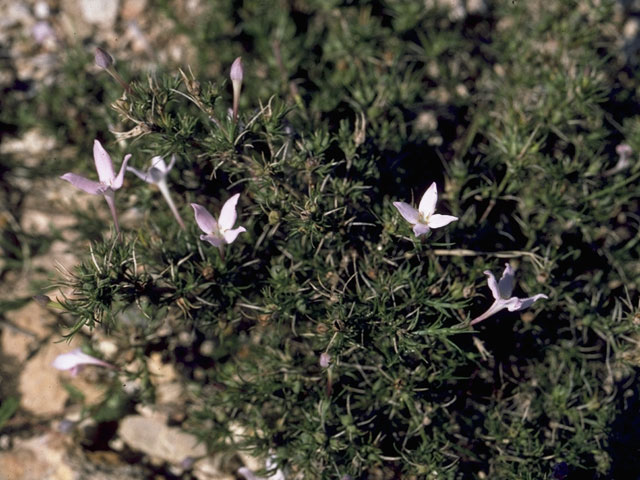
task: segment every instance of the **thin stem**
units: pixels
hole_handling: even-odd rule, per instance
[[[233,121],[237,124],[239,99],[241,90],[241,82],[239,81],[234,81],[232,82],[233,90]]]
[[[115,196],[113,191],[109,189],[104,193],[104,197],[108,205],[111,212],[113,218],[116,231],[119,235],[120,232],[117,214],[115,207]]]
[[[505,308],[505,306],[498,303],[499,302],[494,302],[488,310],[484,313],[470,322],[470,325],[474,325],[484,320],[493,315],[504,308]]]
[[[113,67],[110,67],[105,70],[125,89],[127,93],[131,94],[132,90],[129,84],[126,82],[124,80]]]
[[[187,230],[184,223],[172,199],[167,185],[164,179],[157,183],[158,187],[168,205],[182,230]]]

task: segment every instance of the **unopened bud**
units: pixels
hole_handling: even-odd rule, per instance
[[[242,85],[243,77],[243,69],[242,60],[240,56],[232,63],[230,74],[230,78],[232,82],[233,92],[233,106],[232,113],[234,122],[237,122],[238,110],[238,106],[241,89]]]
[[[95,64],[99,67],[103,69],[108,69],[114,64],[114,60],[112,56],[107,52],[101,48],[97,47],[95,51],[95,57],[94,55]]]
[[[330,365],[331,357],[327,352],[323,352],[320,356],[320,358],[319,363],[322,368],[326,368]]]
[[[48,306],[51,301],[50,297],[47,296],[42,294],[38,294],[40,295],[35,295],[33,298],[39,305],[44,307]]]
[[[231,67],[230,75],[230,79],[234,82],[238,81],[242,83],[243,77],[243,66],[241,57],[237,57],[233,63]]]

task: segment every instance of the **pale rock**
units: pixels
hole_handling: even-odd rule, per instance
[[[124,0],[121,11],[121,15],[124,20],[132,20],[138,18],[145,10],[148,4],[148,0]]]
[[[115,342],[109,339],[104,335],[99,341],[97,345],[97,349],[107,361],[115,358],[117,354],[119,349]]]
[[[75,220],[72,215],[67,214],[54,214],[39,210],[24,210],[21,220],[21,225],[25,233],[36,235],[50,235],[54,229],[62,230],[72,228],[75,224]]]
[[[239,457],[240,457],[242,462],[245,467],[252,471],[258,471],[264,467],[264,462],[257,458],[245,452],[238,452]]]
[[[137,53],[145,53],[153,57],[154,55],[154,51],[145,33],[141,29],[137,21],[132,19],[127,22],[127,24],[124,36],[130,43],[132,52]]]
[[[486,13],[487,9],[487,5],[486,0],[467,0],[466,5],[466,9],[469,14],[476,15],[482,14]]]
[[[114,27],[117,18],[119,6],[119,0],[79,0],[82,15],[85,21],[90,24],[94,24],[106,29],[110,29]]]
[[[43,156],[55,148],[57,142],[55,138],[45,134],[37,128],[32,128],[25,132],[21,137],[16,138],[6,137],[0,144],[0,153],[18,156],[24,162],[26,167],[34,168],[38,165],[41,158],[35,158],[33,157]]]
[[[77,477],[70,466],[64,461],[66,451],[69,446],[69,439],[62,434],[54,433],[48,433],[41,436],[18,442],[11,451],[0,452],[0,480],[73,480]]]
[[[52,53],[41,53],[34,56],[19,56],[15,58],[14,64],[16,68],[18,78],[27,81],[33,81],[42,82],[46,85],[50,84],[55,81],[54,70],[59,67],[60,61],[59,57]]]
[[[34,14],[36,18],[41,19],[39,20],[46,19],[50,14],[50,9],[49,5],[46,1],[42,0],[41,0],[37,2],[36,3],[34,7]]]
[[[59,372],[52,367],[53,360],[59,355],[67,352],[78,346],[72,340],[71,344],[67,343],[52,343],[45,345],[25,364],[18,381],[18,389],[21,395],[21,407],[36,415],[54,415],[62,413],[69,394],[62,385],[59,375],[63,372]]]
[[[448,10],[448,16],[451,21],[457,21],[465,18],[467,12],[466,12],[463,0],[425,0],[425,6],[428,8],[442,8]]]
[[[113,479],[124,480],[134,480],[148,477],[148,473],[141,466],[125,464],[114,452],[90,452],[86,453],[74,446],[70,436],[56,432],[50,432],[24,440],[18,439],[12,450],[0,452],[0,480],[109,480]]]
[[[0,23],[0,27],[7,28],[19,24],[30,26],[36,21],[24,2],[2,2],[4,3],[1,7],[4,14]]]
[[[32,333],[40,341],[44,339],[52,333],[56,323],[56,319],[54,315],[42,307],[37,302],[33,301],[27,304],[23,307],[19,309],[6,312],[5,317],[15,325]]]
[[[157,386],[155,391],[156,393],[156,401],[158,405],[171,405],[180,403],[180,399],[184,399],[184,389],[182,385],[178,382],[173,382],[169,383],[162,383]]]
[[[640,29],[640,19],[633,17],[627,20],[622,29],[623,35],[626,41],[632,40],[636,38]]]
[[[137,415],[131,415],[122,419],[117,433],[123,441],[133,449],[143,452],[153,458],[159,459],[174,464],[180,464],[186,457],[200,457],[206,455],[206,447],[198,441],[196,437],[177,428],[168,426],[158,420]]]
[[[85,21],[79,3],[80,0],[60,0],[60,8],[61,10],[57,16],[58,23],[65,38],[72,38],[77,41],[77,40],[87,38],[92,34],[94,27]]]
[[[418,131],[425,132],[431,132],[436,130],[438,126],[438,122],[437,118],[433,112],[429,111],[423,111],[418,115],[416,119],[415,126]]]
[[[29,355],[35,351],[42,340],[52,333],[51,326],[55,321],[54,317],[49,313],[45,311],[36,302],[31,302],[21,309],[6,312],[5,317],[8,323],[3,326],[0,344],[3,354],[14,358],[18,362],[23,362],[27,359]]]
[[[215,456],[210,456],[200,459],[194,464],[192,474],[199,480],[233,480],[237,477],[222,472],[222,465],[221,456],[217,455]]]

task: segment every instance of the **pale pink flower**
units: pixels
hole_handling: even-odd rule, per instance
[[[160,191],[181,228],[184,230],[185,226],[183,221],[171,197],[166,178],[173,167],[177,158],[173,154],[169,165],[167,165],[162,157],[156,156],[152,158],[150,167],[146,172],[142,172],[132,167],[127,167],[127,170],[130,171],[147,183],[156,185]]]
[[[117,176],[115,175],[111,158],[98,140],[94,140],[94,145],[93,152],[96,169],[98,173],[100,181],[96,182],[79,175],[72,173],[67,173],[61,176],[60,178],[69,182],[78,188],[90,194],[95,195],[102,194],[107,202],[111,212],[117,233],[120,231],[115,206],[115,197],[114,192],[122,187],[126,167],[131,155],[127,154],[124,159],[119,172]]]
[[[236,239],[239,234],[246,231],[245,227],[232,228],[237,219],[236,206],[240,194],[235,194],[226,201],[221,210],[220,216],[217,221],[203,206],[195,203],[190,204],[194,208],[195,219],[199,227],[206,234],[199,236],[201,240],[207,241],[213,245],[220,248],[225,244],[230,244]]]
[[[437,200],[437,187],[434,181],[424,194],[417,209],[405,202],[393,202],[393,204],[398,210],[405,220],[413,225],[414,234],[418,237],[429,232],[431,228],[439,228],[445,226],[454,221],[458,220],[456,216],[435,214],[435,208]]]
[[[78,348],[68,353],[59,355],[54,360],[52,364],[53,367],[59,370],[69,370],[72,376],[76,376],[84,365],[95,365],[110,368],[116,368],[112,365],[87,354],[86,354],[79,348]]]
[[[483,272],[488,278],[488,285],[494,298],[494,302],[487,311],[470,322],[470,326],[476,324],[504,309],[512,312],[522,310],[529,307],[536,301],[543,298],[549,298],[543,294],[537,294],[531,297],[523,298],[511,297],[514,286],[514,272],[509,263],[506,263],[504,271],[498,283],[493,274],[488,270]]]

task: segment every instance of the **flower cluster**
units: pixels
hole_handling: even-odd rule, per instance
[[[477,324],[501,310],[506,309],[509,311],[517,311],[530,307],[536,300],[549,298],[543,294],[537,294],[531,297],[523,298],[511,297],[514,286],[514,273],[512,267],[507,262],[503,274],[498,283],[491,271],[485,271],[484,273],[488,278],[488,285],[494,298],[494,302],[487,311],[470,322],[470,325]]]
[[[152,157],[147,170],[141,171],[127,165],[132,155],[125,156],[116,175],[111,157],[96,138],[93,148],[93,155],[99,181],[95,181],[73,173],[65,173],[61,178],[89,194],[104,196],[112,215],[116,232],[120,232],[115,203],[115,191],[123,187],[125,172],[129,171],[143,181],[158,188],[181,229],[187,231],[186,226],[171,195],[167,179],[177,160],[173,154],[169,163],[159,156]],[[224,260],[224,245],[233,243],[240,234],[248,231],[242,226],[235,226],[238,219],[237,208],[240,194],[236,193],[225,201],[216,219],[206,207],[198,203],[190,203],[193,210],[195,223],[202,232],[200,239],[218,248]],[[457,216],[435,213],[438,196],[437,186],[434,181],[422,196],[417,208],[408,203],[397,201],[392,204],[410,225],[416,237],[426,236],[432,229],[442,228],[458,220]],[[494,301],[487,311],[470,321],[469,325],[474,325],[505,309],[512,312],[527,308],[539,299],[548,298],[544,293],[522,298],[512,296],[514,285],[514,270],[507,263],[499,282],[490,271],[485,271]],[[86,354],[78,349],[56,358],[53,365],[57,369],[70,371],[74,376],[84,365],[94,365],[114,369],[113,365]],[[230,74],[233,90],[233,107],[230,115],[233,122],[238,123],[238,107],[243,78],[243,67],[241,58],[237,58],[232,65]],[[96,55],[96,64],[110,73],[129,91],[129,87],[122,81],[113,68],[113,60],[106,52],[99,50]],[[267,460],[266,468],[272,480],[284,479],[284,475],[271,455]],[[319,367],[331,370],[332,356],[326,351],[319,356]],[[248,480],[263,480],[248,468],[241,468],[237,473]],[[620,149],[620,156],[626,158],[631,154],[630,149]],[[331,391],[330,379],[327,390]]]
[[[443,227],[457,220],[456,216],[435,214],[435,207],[437,200],[437,187],[434,181],[421,198],[418,209],[404,202],[393,202],[393,204],[405,220],[412,224],[414,233],[418,237],[428,233],[430,229]],[[488,277],[488,284],[494,298],[494,302],[486,312],[471,321],[469,325],[474,325],[504,309],[511,311],[518,311],[529,307],[536,301],[542,298],[547,299],[547,295],[539,294],[526,298],[511,297],[514,285],[514,273],[511,265],[507,264],[500,281],[496,282],[494,275],[489,271],[484,272]]]
[[[173,154],[168,166],[160,155],[153,157],[149,168],[145,173],[127,165],[131,155],[127,154],[124,158],[117,177],[114,172],[112,158],[96,138],[93,151],[95,165],[100,182],[97,182],[71,172],[64,174],[60,178],[69,182],[78,188],[92,195],[102,194],[107,202],[112,215],[116,232],[120,232],[119,224],[115,204],[115,191],[121,188],[123,184],[125,171],[130,171],[147,183],[157,186],[163,196],[180,227],[185,230],[185,225],[176,206],[171,197],[166,178],[176,162],[176,158]],[[195,203],[191,204],[194,210],[196,222],[206,235],[201,235],[201,239],[219,248],[221,253],[223,245],[232,243],[239,234],[247,230],[243,227],[233,228],[237,218],[236,210],[239,194],[235,194],[223,206],[219,219],[216,221],[204,207]],[[232,64],[230,75],[233,87],[233,118],[237,123],[238,105],[243,77],[243,68],[242,61],[239,56]],[[96,65],[114,75],[114,59],[105,51],[98,48],[95,55],[95,61]],[[116,73],[115,78],[129,88]]]

